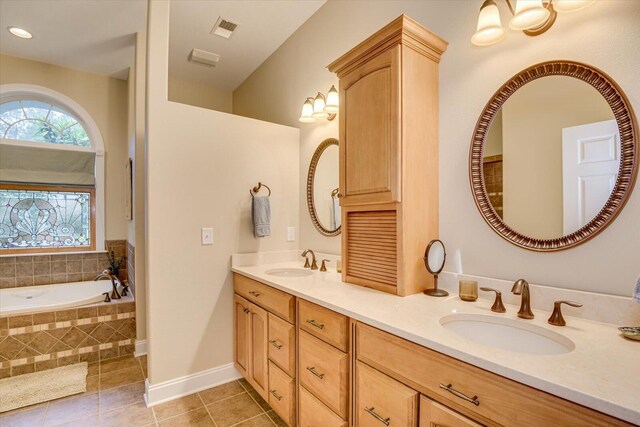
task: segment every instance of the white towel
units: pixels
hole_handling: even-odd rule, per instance
[[[633,293],[632,297],[633,299],[636,303],[640,303],[640,277],[638,277]]]
[[[270,201],[268,196],[254,196],[252,199],[252,216],[254,231],[254,235],[256,238],[270,236],[270,218],[271,214],[270,205]]]

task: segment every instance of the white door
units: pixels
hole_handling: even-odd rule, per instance
[[[616,120],[610,120],[572,127],[564,128],[562,132],[563,156],[563,227],[564,235],[577,231],[597,215],[608,199],[612,191],[616,181],[620,163],[620,138]]]

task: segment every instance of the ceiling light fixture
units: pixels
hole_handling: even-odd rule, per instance
[[[511,5],[511,0],[504,0],[513,16],[509,23],[509,28],[513,30],[522,31],[529,36],[535,36],[545,33],[554,23],[558,14],[582,9],[596,0],[515,0],[515,8]],[[501,23],[498,7],[494,0],[486,0],[482,5],[479,14],[477,28],[471,39],[472,44],[479,46],[487,46],[501,41],[506,35]]]
[[[11,34],[17,37],[25,39],[30,39],[34,36],[28,31],[18,27],[10,26],[6,28]]]
[[[333,84],[326,96],[319,91],[315,97],[316,98],[311,97],[307,98],[304,103],[299,121],[305,123],[310,123],[315,122],[319,119],[325,118],[330,121],[335,118],[339,109],[339,96],[337,90]]]

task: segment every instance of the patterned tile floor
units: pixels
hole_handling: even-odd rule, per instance
[[[87,390],[84,394],[72,396],[0,414],[0,427],[72,426],[77,427],[112,426],[117,427],[158,426],[164,427],[199,426],[226,427],[236,426],[249,427],[269,427],[286,425],[273,411],[269,406],[245,380],[235,381],[188,396],[149,408],[145,406],[143,397],[146,374],[146,355],[139,358],[128,356],[89,365],[87,383]]]

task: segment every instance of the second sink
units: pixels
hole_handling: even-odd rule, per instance
[[[268,270],[265,273],[272,276],[283,277],[302,277],[311,276],[312,272],[308,270],[300,268],[278,268],[274,269]]]
[[[522,353],[544,355],[553,355],[567,353],[573,350],[575,346],[573,342],[562,335],[536,325],[528,324],[524,321],[479,314],[451,314],[440,319],[440,324],[445,328],[469,340],[492,347]]]

